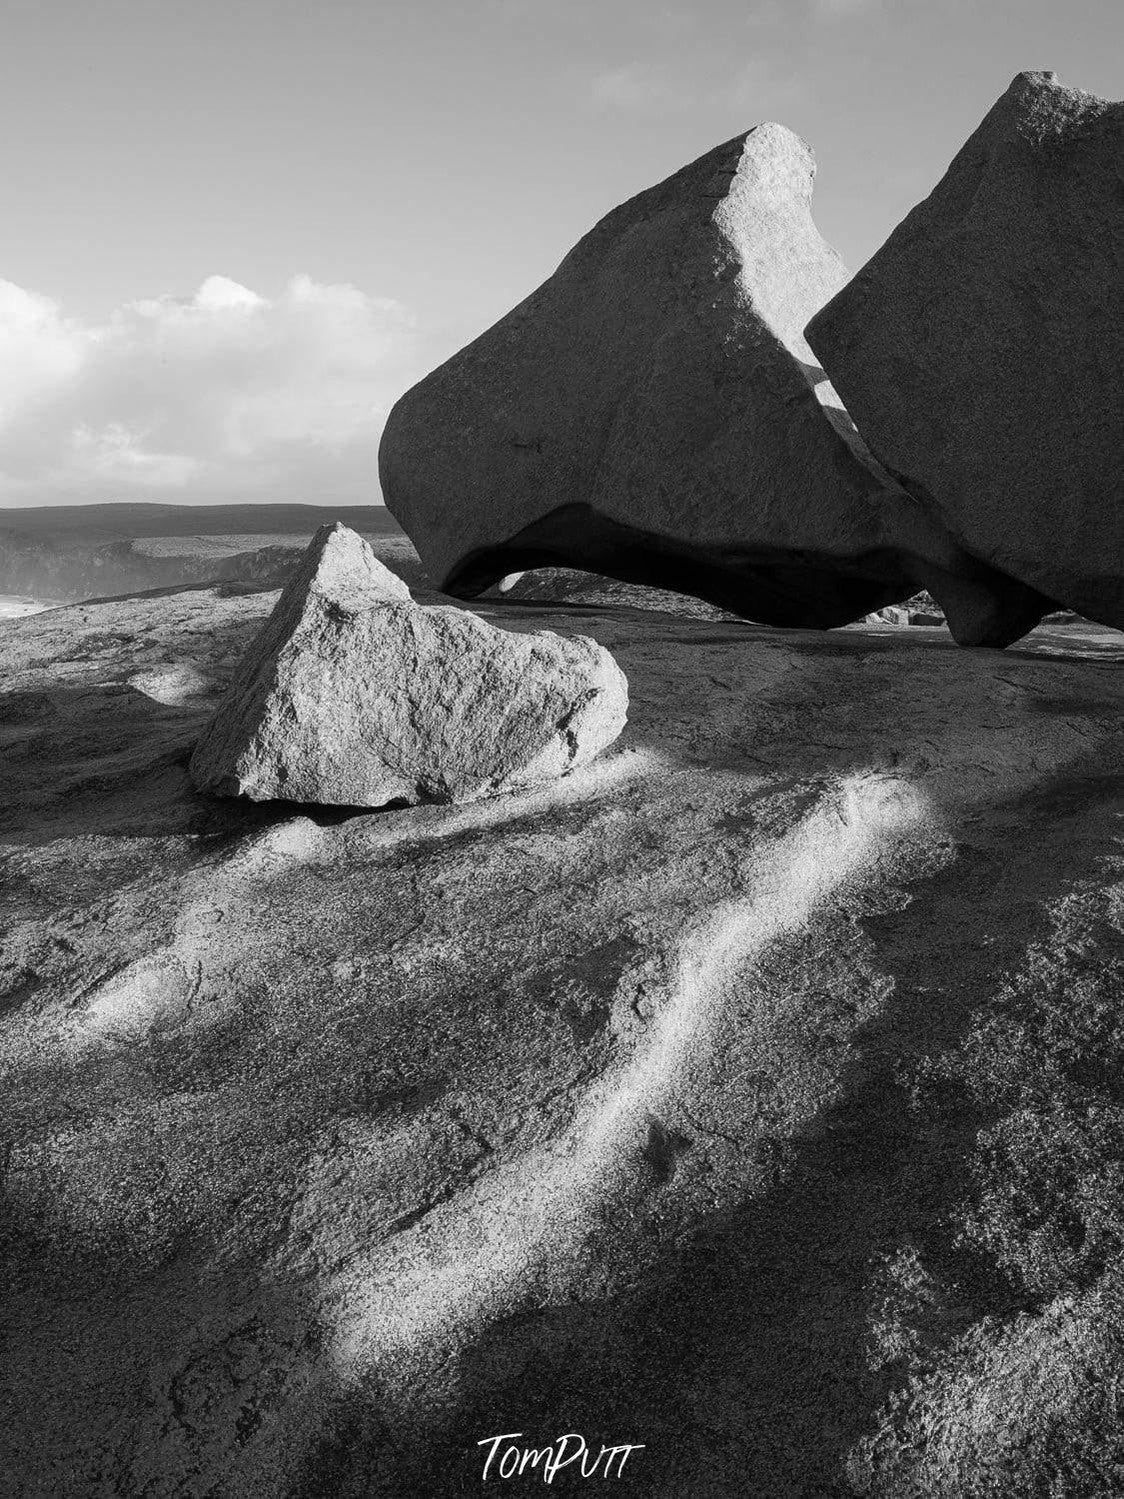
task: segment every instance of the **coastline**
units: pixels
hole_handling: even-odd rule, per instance
[[[31,616],[62,606],[62,601],[54,600],[44,600],[24,595],[14,595],[0,594],[0,622]]]

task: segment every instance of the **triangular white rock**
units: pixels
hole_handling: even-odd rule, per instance
[[[515,635],[456,607],[421,607],[357,534],[338,524],[319,530],[196,747],[189,769],[199,789],[219,794],[354,806],[381,806],[391,802],[462,801],[551,779],[590,759],[618,737],[627,717],[627,681],[610,654],[593,640],[541,632]]]

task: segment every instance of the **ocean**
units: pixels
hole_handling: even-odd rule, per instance
[[[57,606],[53,604],[25,596],[0,595],[0,622],[38,613]]]

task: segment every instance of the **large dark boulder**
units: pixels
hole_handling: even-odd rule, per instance
[[[954,160],[936,190],[910,214],[860,273],[808,324],[808,337],[873,451],[965,549],[1039,594],[1104,623],[1124,627],[1124,106],[1060,86],[1050,72],[1019,75]]]
[[[695,595],[749,618],[779,625],[833,627],[952,578],[977,614],[987,611],[989,570],[965,557],[871,459],[802,336],[806,321],[846,280],[845,268],[813,224],[810,207],[815,160],[804,142],[780,125],[766,124],[725,144],[610,213],[568,255],[552,278],[488,331],[403,396],[391,413],[382,442],[379,465],[386,503],[411,536],[427,569],[447,592],[470,597],[516,569],[566,565]]]

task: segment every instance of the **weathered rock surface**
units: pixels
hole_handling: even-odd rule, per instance
[[[1124,626],[1124,195],[1124,106],[1058,85],[1054,74],[1024,73],[1017,77],[955,159],[935,191],[910,214],[866,266],[808,325],[808,337],[873,451],[969,552],[1044,596],[1105,624]]]
[[[584,764],[619,736],[627,715],[627,682],[609,653],[590,639],[545,633],[512,636],[457,607],[421,607],[360,536],[337,523],[319,530],[193,753],[190,772],[199,788],[219,794],[349,806],[467,800],[544,781]]]
[[[846,282],[844,266],[816,229],[809,211],[815,162],[806,144],[780,125],[766,124],[728,142],[607,215],[568,255],[553,277],[501,321],[401,398],[390,415],[379,452],[385,502],[415,542],[426,568],[447,592],[471,597],[521,567],[562,565],[692,594],[745,617],[781,625],[837,626],[951,578],[956,596],[949,618],[987,615],[991,573],[969,559],[874,465],[803,338],[807,319]],[[987,635],[986,621],[965,633]]]
[[[484,1437],[520,1429],[539,1448],[570,1430],[597,1444],[642,1443],[619,1490],[646,1495],[1102,1496],[1118,1492],[1124,1445],[1115,1398],[1124,1345],[1120,970],[1124,921],[1124,641],[1102,627],[1040,629],[1004,658],[955,652],[944,631],[857,627],[826,636],[613,608],[562,611],[487,602],[482,616],[513,630],[581,628],[619,656],[630,678],[630,720],[617,745],[588,768],[516,797],[347,817],[194,795],[186,756],[276,598],[207,591],[55,611],[0,627],[0,1347],[0,1488],[19,1496],[213,1495],[221,1499],[479,1496]]]

